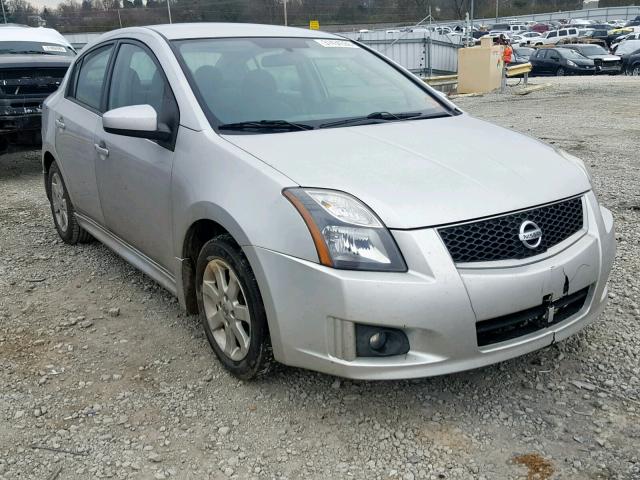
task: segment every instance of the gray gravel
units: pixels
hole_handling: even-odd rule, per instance
[[[640,165],[638,155],[640,132],[640,80],[608,77],[591,79],[550,79],[554,87],[525,96],[499,95],[457,99],[460,106],[475,115],[552,142],[583,158],[591,169],[600,200],[615,212],[619,250],[611,281],[611,302],[601,320],[562,344],[499,365],[445,377],[397,382],[354,382],[281,366],[268,378],[245,384],[229,376],[216,362],[196,318],[184,315],[171,295],[97,243],[70,248],[57,239],[44,196],[37,152],[0,156],[0,479],[206,479],[231,478],[492,479],[513,478],[640,479],[640,314],[638,297],[640,262]]]

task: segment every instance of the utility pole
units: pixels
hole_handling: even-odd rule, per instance
[[[167,0],[167,7],[168,13],[169,23],[172,24],[172,20],[170,6],[170,0]]]
[[[284,12],[284,25],[287,26],[288,26],[288,22],[287,5],[287,0],[283,0]]]
[[[118,13],[119,27],[122,28],[122,24],[121,17],[120,9],[118,9],[117,12]],[[0,0],[1,1],[3,0]]]
[[[0,4],[2,7],[2,12],[5,25],[6,23],[7,25],[7,20],[5,10],[4,4],[4,0],[0,0]]]
[[[471,46],[474,44],[473,37],[474,13],[474,0],[471,0],[470,13],[470,17],[469,30],[467,34],[468,36],[468,41]]]
[[[496,12],[495,17],[496,23],[498,23],[499,11],[499,0],[496,0]]]

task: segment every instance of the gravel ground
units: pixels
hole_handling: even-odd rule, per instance
[[[551,87],[525,96],[505,95],[459,98],[456,102],[470,113],[554,143],[583,158],[591,170],[600,200],[615,212],[619,248],[610,286],[610,304],[600,320],[569,340],[521,358],[471,372],[414,381],[353,382],[279,365],[270,377],[248,384],[232,378],[217,364],[195,317],[186,316],[171,296],[98,243],[69,248],[57,239],[44,195],[37,152],[0,156],[0,471],[0,479],[206,479],[231,478],[494,479],[511,478],[640,479],[640,348],[638,295],[640,264],[640,167],[638,155],[640,132],[640,80],[631,78],[604,77],[591,79],[550,79]]]

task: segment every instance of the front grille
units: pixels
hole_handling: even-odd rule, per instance
[[[15,96],[22,96],[37,95],[45,97],[57,90],[66,72],[67,67],[42,67],[44,68],[24,69],[10,69],[0,70],[0,94],[8,97]]]
[[[522,259],[536,255],[561,242],[580,230],[584,222],[581,196],[553,204],[479,221],[440,228],[438,232],[453,259],[457,263]],[[542,239],[539,246],[533,249],[529,248],[519,239],[520,227],[527,220],[535,223],[542,230]]]
[[[589,291],[589,286],[572,294],[563,297],[553,302],[547,299],[539,306],[488,320],[476,323],[477,342],[480,347],[510,340],[544,329],[568,319],[579,312],[583,308]]]

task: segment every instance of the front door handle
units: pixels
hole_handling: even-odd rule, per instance
[[[109,157],[109,151],[106,147],[103,141],[99,144],[94,144],[94,147],[97,152],[101,155],[105,157]]]
[[[66,129],[65,128],[65,123],[64,123],[62,118],[59,118],[55,120],[55,122],[56,126],[62,130]]]

